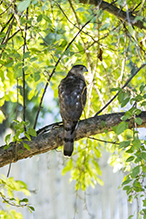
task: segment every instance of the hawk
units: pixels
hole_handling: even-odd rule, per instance
[[[67,156],[71,156],[73,149],[74,142],[75,130],[77,123],[80,117],[85,106],[86,100],[87,91],[86,86],[85,79],[83,75],[84,72],[88,71],[86,67],[83,65],[74,65],[68,73],[66,77],[61,81],[59,86],[58,89],[59,102],[60,112],[63,122],[64,132],[64,155]]]

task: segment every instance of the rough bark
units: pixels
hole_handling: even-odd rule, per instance
[[[132,13],[127,11],[128,12],[126,12],[112,4],[109,3],[105,1],[97,0],[79,0],[80,3],[87,4],[91,4],[96,5],[94,6],[100,5],[100,8],[112,14],[123,21],[130,23],[135,26],[141,29],[146,29],[146,22],[145,18],[143,21],[137,20],[136,22],[136,16],[132,15]],[[144,24],[145,22],[145,26]]]
[[[55,149],[63,144],[63,127],[57,124],[55,128],[46,133],[42,134],[44,129],[46,132],[46,127],[42,128],[37,137],[32,137],[32,141],[26,141],[23,139],[25,143],[26,143],[30,146],[30,150],[28,150],[23,147],[23,143],[17,144],[13,142],[11,143],[9,148],[7,150],[3,150],[4,146],[0,146],[0,167],[4,166],[10,163],[11,162],[13,163],[25,158],[31,157],[37,154],[39,154],[47,152],[47,151]],[[92,136],[101,133],[105,132],[105,128],[108,132],[112,131],[112,127],[118,125],[121,121],[121,117],[125,114],[123,113],[114,113],[112,114],[108,114],[102,115],[96,118],[97,117],[92,117],[85,120],[80,121],[76,132],[75,139],[76,140],[78,140],[82,138]],[[137,127],[146,127],[146,111],[143,111],[139,116],[142,120],[142,124]],[[129,128],[132,128],[133,121],[128,121],[129,123]],[[103,126],[103,125],[103,120],[105,124],[105,126]]]

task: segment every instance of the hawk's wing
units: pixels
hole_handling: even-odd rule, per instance
[[[70,74],[71,75],[67,75],[67,77],[62,80],[59,86],[59,98],[60,112],[63,119],[63,120],[78,121],[81,115],[85,105],[86,101],[86,85],[85,81],[78,77],[74,75]]]

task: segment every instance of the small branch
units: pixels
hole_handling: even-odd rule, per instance
[[[3,200],[4,203],[6,203],[11,206],[19,208],[20,206],[22,208],[28,206],[28,204],[22,204],[24,205],[21,204],[19,205],[15,203],[15,202],[5,198],[5,197],[0,191],[0,195]]]
[[[70,23],[75,27],[78,29],[81,29],[71,21],[67,16],[59,4],[56,2],[57,5],[65,17],[69,23]],[[81,32],[88,36],[94,41],[95,41],[93,37],[94,36],[92,36],[84,31]]]
[[[97,117],[106,107],[107,109],[107,107],[118,95],[121,91],[123,89],[124,89],[133,78],[144,66],[145,68],[146,63],[145,63],[141,65],[141,67],[136,70],[136,71],[127,81],[122,87],[110,101],[99,111],[96,113],[94,117]]]
[[[74,8],[71,0],[68,0],[69,3],[75,17],[76,21],[78,25],[78,27],[80,27],[80,23],[78,17]]]
[[[14,14],[12,14],[10,18],[7,22],[3,27],[0,32],[1,33],[2,33],[9,23],[10,23],[14,16]]]
[[[24,54],[25,54],[26,43],[27,31],[27,27],[28,13],[28,7],[26,10],[26,22],[24,30],[24,38],[23,53],[23,64],[22,68],[23,74],[23,120],[25,123],[25,112],[26,108],[25,97],[25,72],[24,68],[25,64]],[[24,129],[26,132],[26,127],[24,124]]]
[[[25,30],[23,29],[18,29],[16,32],[11,35],[8,39],[8,41],[14,37],[18,32],[23,31]],[[30,26],[26,28],[28,29],[27,30],[31,28],[31,26]]]
[[[3,39],[1,43],[1,45],[5,45],[6,46],[7,43],[9,38],[10,32],[12,28],[14,20],[15,20],[14,16],[10,17],[12,18],[12,21],[9,26],[7,30],[6,35]],[[5,48],[5,47],[4,47],[1,52],[0,56],[0,60],[2,55],[2,54]]]
[[[6,11],[3,11],[0,15],[0,16],[4,14],[12,5],[12,3],[4,10]]]
[[[33,128],[35,129],[36,127],[37,122],[40,111],[43,100],[45,94],[49,83],[48,80],[46,84],[42,95],[41,98],[37,112],[34,124]]]
[[[92,137],[88,137],[89,139],[98,141],[106,143],[119,145],[120,143],[115,142],[107,141],[100,139],[99,139]]]

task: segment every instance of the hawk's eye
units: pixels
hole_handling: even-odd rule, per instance
[[[83,70],[83,67],[81,67],[81,70]]]

